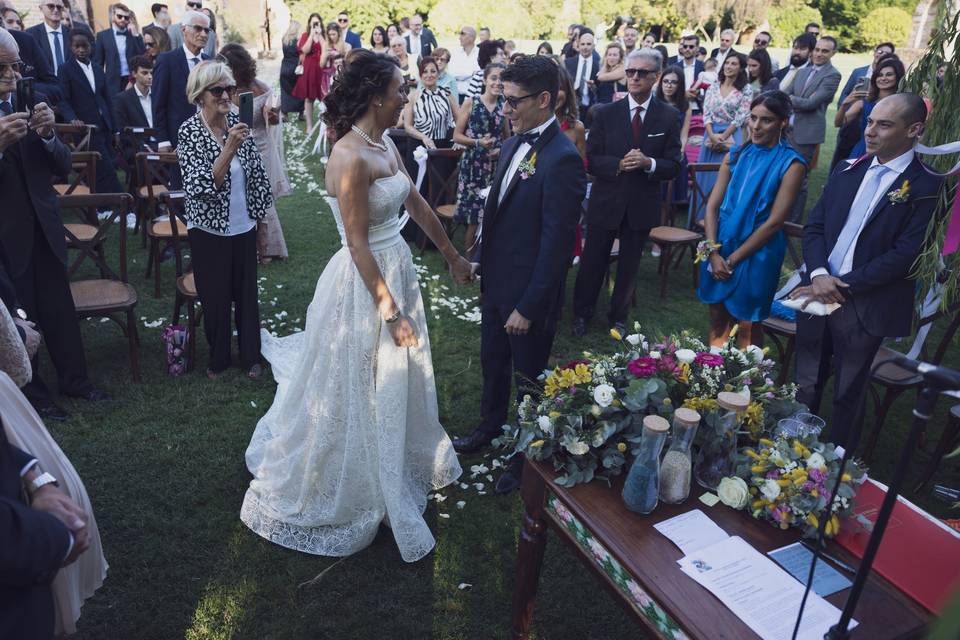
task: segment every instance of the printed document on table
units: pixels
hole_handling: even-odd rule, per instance
[[[728,538],[728,534],[699,509],[695,509],[653,525],[655,529],[668,538],[681,549],[684,554],[689,554]]]
[[[688,555],[677,562],[685,573],[712,593],[748,626],[764,640],[790,640],[805,587],[776,564],[739,537],[734,536]],[[798,640],[821,640],[825,634],[840,618],[841,611],[812,591],[808,597],[798,635]],[[851,629],[857,625],[856,621],[851,621]]]

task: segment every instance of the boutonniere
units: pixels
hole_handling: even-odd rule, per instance
[[[537,154],[535,151],[529,158],[524,160],[519,164],[518,169],[522,180],[526,180],[536,174],[536,168]]]
[[[910,185],[909,180],[904,180],[902,186],[896,190],[892,190],[886,194],[889,201],[894,204],[906,202],[909,196]]]

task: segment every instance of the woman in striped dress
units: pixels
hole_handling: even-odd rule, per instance
[[[428,56],[421,59],[418,66],[422,88],[413,91],[404,111],[404,125],[406,133],[410,138],[420,141],[427,149],[446,148],[451,147],[451,130],[457,115],[457,106],[449,92],[438,85],[439,73],[435,58]]]

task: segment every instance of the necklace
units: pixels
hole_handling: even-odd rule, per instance
[[[350,128],[369,145],[380,150],[380,151],[387,152],[388,148],[383,142],[377,142],[363,130],[354,124]]]

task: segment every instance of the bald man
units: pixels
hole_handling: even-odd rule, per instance
[[[806,272],[802,285],[789,295],[795,299],[842,305],[827,317],[797,312],[797,398],[817,414],[832,362],[834,394],[829,441],[849,448],[858,446],[864,397],[871,365],[884,338],[911,335],[915,283],[909,276],[911,267],[921,250],[943,180],[928,173],[913,151],[922,133],[928,111],[923,100],[915,94],[901,93],[880,100],[869,116],[864,135],[867,155],[857,161],[840,163],[830,177],[804,228],[803,249]]]
[[[458,93],[462,100],[467,96],[471,77],[479,69],[478,58],[479,50],[476,44],[477,31],[472,27],[464,25],[459,32],[460,47],[452,48],[450,61],[447,66],[447,71],[457,80]]]

